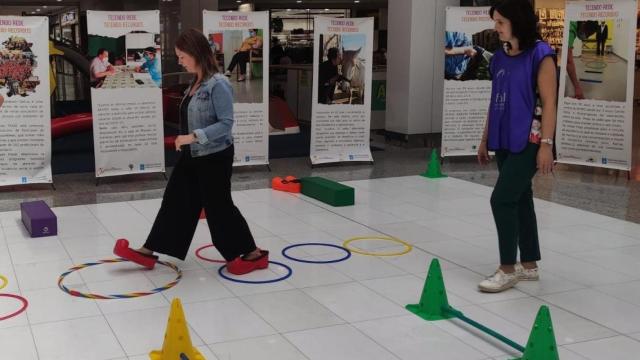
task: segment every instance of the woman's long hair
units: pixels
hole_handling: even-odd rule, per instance
[[[183,32],[178,38],[175,44],[175,47],[189,55],[195,59],[196,63],[200,68],[202,72],[203,80],[211,77],[215,74],[220,72],[220,70],[209,43],[204,35],[199,31],[195,29],[190,29]]]
[[[542,39],[537,29],[538,19],[532,6],[529,0],[498,0],[490,9],[490,16],[493,17],[496,11],[504,17],[510,20],[512,29],[512,35],[518,39],[520,49],[525,50],[534,46],[537,40]]]

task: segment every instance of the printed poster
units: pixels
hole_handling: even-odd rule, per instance
[[[0,104],[0,167],[0,186],[7,185],[41,183],[52,183],[51,156],[51,123],[49,61],[49,25],[47,17],[31,17],[0,16]]]
[[[609,0],[607,1],[583,1],[567,2],[565,21],[565,29],[562,53],[569,56],[563,56],[561,65],[558,118],[556,137],[558,162],[563,163],[624,170],[630,170],[631,162],[634,75],[635,57],[637,0]]]
[[[87,11],[88,37],[88,55],[91,59],[90,72],[95,162],[96,177],[102,177],[142,173],[165,172],[162,91],[162,79],[160,29],[159,10],[149,11]]]
[[[489,72],[489,62],[494,53],[500,48],[501,44],[497,33],[494,29],[494,23],[489,14],[489,7],[447,7],[446,12],[446,28],[444,42],[444,54],[445,68],[442,143],[441,156],[461,156],[476,155],[478,146],[481,140],[487,116],[491,93],[491,76]]]
[[[204,10],[203,15],[203,29],[220,68],[228,77],[233,89],[234,97],[234,123],[233,132],[235,151],[234,166],[265,165],[269,163],[269,94],[269,12],[221,12]]]
[[[370,138],[372,78],[373,32],[374,18],[331,18],[318,16],[314,20],[314,82],[312,99],[312,127],[310,155],[312,164],[355,161],[372,162],[373,158],[369,146]]]

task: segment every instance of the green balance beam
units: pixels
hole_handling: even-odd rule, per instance
[[[302,194],[336,207],[354,205],[355,199],[355,192],[354,188],[320,177],[306,177],[300,179],[302,186]]]

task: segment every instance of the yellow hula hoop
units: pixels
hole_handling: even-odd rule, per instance
[[[2,284],[0,286],[0,290],[4,288],[8,285],[8,280],[5,276],[1,275],[0,274],[0,279],[2,282]]]
[[[412,245],[400,239],[394,237],[378,236],[361,236],[357,237],[353,237],[344,241],[343,247],[354,253],[362,255],[371,256],[398,256],[406,254],[412,250]],[[404,250],[398,252],[390,253],[381,253],[369,252],[365,251],[355,248],[350,247],[349,244],[356,241],[360,241],[361,240],[371,240],[388,241],[400,244],[404,246]]]

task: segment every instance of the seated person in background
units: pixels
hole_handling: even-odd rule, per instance
[[[230,76],[236,65],[239,65],[240,74],[242,74],[238,77],[238,81],[243,81],[247,78],[245,77],[246,69],[246,64],[249,60],[250,52],[254,49],[262,49],[262,38],[259,36],[257,34],[258,29],[249,29],[249,38],[245,39],[240,47],[234,55],[225,74],[226,76]]]
[[[322,104],[332,104],[333,100],[336,82],[346,79],[338,73],[338,64],[340,64],[342,60],[340,56],[337,48],[330,48],[327,52],[327,60],[323,62],[319,65],[318,86],[318,102]]]
[[[160,61],[156,53],[156,49],[153,47],[148,47],[143,50],[143,55],[145,62],[141,65],[135,68],[136,72],[148,72],[153,81],[160,87],[162,83],[162,74],[161,70]]]
[[[109,63],[108,58],[109,53],[106,49],[102,48],[98,50],[96,57],[92,61],[90,67],[90,76],[91,86],[95,87],[103,81],[106,76],[113,75],[115,74],[115,68]]]

